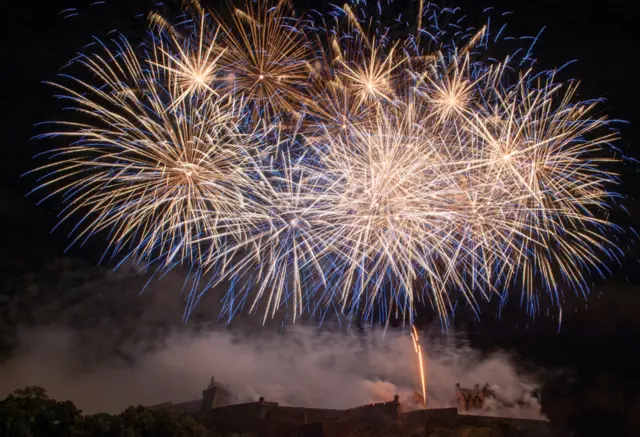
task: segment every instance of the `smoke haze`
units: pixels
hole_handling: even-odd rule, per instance
[[[261,327],[261,317],[241,316],[233,320],[231,329],[218,324],[214,315],[220,312],[220,293],[214,290],[206,294],[186,324],[180,324],[185,298],[178,293],[184,281],[184,274],[175,269],[160,282],[151,282],[140,295],[148,277],[129,264],[115,271],[74,260],[53,257],[43,259],[37,271],[28,271],[3,285],[4,301],[0,301],[0,330],[3,347],[0,356],[0,398],[14,390],[29,385],[42,385],[55,399],[69,399],[86,412],[118,412],[131,405],[152,405],[168,401],[179,402],[198,399],[211,377],[228,386],[239,402],[254,401],[259,397],[289,405],[335,408],[348,408],[366,403],[392,400],[396,392],[409,406],[420,388],[416,357],[409,334],[394,330],[345,333],[328,322],[320,330],[310,326],[282,324],[282,317]],[[460,382],[464,388],[490,383],[506,402],[524,400],[529,406],[495,410],[498,415],[539,417],[539,404],[529,394],[538,387],[537,379],[520,373],[506,352],[482,356],[452,334],[444,337],[436,327],[433,335],[421,334],[426,356],[429,407],[451,406],[455,398],[455,383]]]
[[[152,405],[168,401],[177,402],[199,399],[211,376],[228,387],[239,402],[255,401],[259,397],[289,405],[332,408],[347,408],[371,402],[390,401],[397,392],[406,405],[411,405],[414,391],[420,391],[416,356],[409,335],[394,331],[345,334],[302,326],[289,326],[283,333],[263,331],[258,335],[224,330],[197,333],[173,332],[153,351],[142,352],[132,360],[115,358],[97,363],[82,359],[81,342],[77,334],[66,328],[29,329],[19,332],[20,346],[12,358],[0,366],[0,397],[24,385],[42,385],[54,399],[69,399],[86,412],[118,412],[130,405]],[[530,394],[538,387],[535,379],[519,374],[507,354],[499,353],[484,358],[467,346],[450,338],[446,343],[441,340],[422,341],[426,348],[427,386],[429,407],[454,406],[456,381],[467,387],[488,382],[504,401],[522,404],[507,408],[498,405],[493,413],[515,417],[540,418],[540,405]]]

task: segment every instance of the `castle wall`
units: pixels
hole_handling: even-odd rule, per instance
[[[417,410],[408,412],[401,414],[400,419],[404,426],[411,428],[418,426],[424,426],[428,419],[428,410]]]
[[[209,412],[205,425],[221,434],[242,434],[247,433],[262,437],[342,437],[358,429],[367,436],[367,430],[394,429],[398,435],[421,435],[448,430],[463,435],[469,432],[490,436],[551,436],[551,431],[547,422],[533,420],[501,418],[460,414],[456,408],[421,410],[403,413],[398,413],[398,404],[392,403],[370,405],[347,410],[328,410],[292,407],[280,407],[277,403],[258,402],[253,403],[233,405],[216,409]]]
[[[382,403],[362,406],[347,410],[349,420],[385,421],[398,421],[400,416],[399,409],[399,404],[394,402],[389,402],[387,403]]]
[[[265,402],[263,397],[257,402],[222,406],[218,406],[230,398],[229,392],[216,384],[214,378],[203,394],[201,413],[195,416],[215,434],[248,434],[258,437],[341,437],[354,433],[364,436],[383,430],[389,431],[389,435],[416,436],[444,432],[462,436],[470,432],[478,435],[495,436],[551,436],[550,428],[547,422],[531,420],[476,416],[468,414],[468,408],[484,401],[484,392],[477,386],[472,390],[460,388],[456,383],[456,392],[460,408],[431,409],[402,412],[398,396],[391,402],[366,405],[346,410],[323,409],[279,406],[277,402]],[[174,409],[173,404],[166,404],[158,407],[166,409]]]
[[[320,422],[321,423],[316,423],[308,424],[298,430],[296,437],[328,437],[328,434],[326,433],[325,424]],[[342,437],[347,434],[341,434]],[[272,434],[275,435],[282,435],[280,434]]]
[[[323,409],[296,407],[278,406],[278,408],[270,411],[269,415],[275,418],[282,418],[283,420],[294,421],[300,424],[320,422],[339,420],[340,419],[346,417],[347,413],[345,410]]]
[[[551,430],[548,422],[540,420],[503,418],[497,417],[462,415],[461,415],[460,423],[476,426],[498,426],[503,429],[508,429],[515,435],[537,435],[546,436],[551,435]]]
[[[322,437],[343,437],[350,434],[358,425],[358,423],[353,421],[345,420],[344,421],[325,423],[322,424],[322,428],[323,432]]]
[[[267,436],[284,436],[293,434],[297,430],[301,428],[306,423],[306,416],[304,412],[291,409],[276,408],[269,411],[266,416],[266,423],[264,427]]]
[[[255,402],[256,403],[239,404],[218,408],[210,411],[203,420],[206,426],[215,430],[220,433],[256,433],[261,431],[266,418],[269,411],[278,405],[277,403]]]
[[[500,436],[551,436],[551,429],[548,422],[536,420],[522,419],[516,419],[460,414],[456,408],[427,410],[418,410],[401,414],[401,421],[403,428],[408,429],[423,428],[426,433],[435,432],[441,429],[457,429],[460,435],[473,431],[474,435]]]

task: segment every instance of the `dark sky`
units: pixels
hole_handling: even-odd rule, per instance
[[[0,198],[2,209],[3,234],[21,245],[28,259],[47,247],[60,254],[67,246],[66,229],[50,234],[49,230],[55,223],[56,204],[52,202],[36,209],[37,196],[25,200],[25,194],[35,186],[35,178],[20,175],[36,166],[32,156],[52,145],[45,141],[29,139],[46,129],[33,126],[38,122],[54,119],[62,106],[52,98],[53,90],[41,82],[55,79],[62,66],[94,36],[103,37],[111,30],[116,29],[131,37],[140,36],[144,27],[140,15],[148,10],[149,1],[131,1],[109,0],[103,5],[88,6],[91,2],[83,0],[70,0],[66,2],[12,2],[8,7],[6,30],[2,51],[5,87],[3,94],[4,109]],[[498,11],[511,11],[506,32],[515,36],[536,34],[546,27],[534,50],[542,68],[554,68],[576,58],[577,62],[565,69],[560,79],[577,78],[582,81],[580,98],[604,97],[608,100],[600,107],[609,117],[629,121],[629,125],[617,124],[623,135],[617,146],[633,157],[640,134],[635,127],[640,116],[637,106],[640,95],[638,84],[640,65],[636,55],[637,49],[635,28],[638,22],[638,16],[628,2],[613,0],[593,7],[576,0],[523,2],[503,1],[484,2],[447,0],[446,5],[462,7],[469,17],[468,23],[480,26],[484,21],[483,8],[491,5]],[[624,173],[622,192],[634,196],[637,183],[637,169],[631,165],[618,168]],[[72,248],[68,256],[91,260],[99,256],[103,247],[102,242],[91,242],[89,248]],[[624,205],[632,210],[638,207],[630,198]],[[67,7],[76,9],[77,15],[66,18],[74,12],[62,13]],[[12,264],[22,263],[15,255],[9,257]],[[320,6],[321,2],[298,2]],[[625,276],[636,271],[632,268],[625,271]],[[635,266],[635,253],[630,258]]]
[[[95,35],[101,37],[114,28],[132,36],[140,34],[141,20],[134,17],[146,10],[145,2],[107,1],[105,5],[89,7],[90,0],[41,1],[8,2],[1,51],[3,79],[2,97],[3,109],[0,164],[0,275],[0,323],[3,334],[0,344],[11,348],[14,326],[32,323],[51,323],[56,321],[56,310],[67,317],[65,308],[78,308],[82,293],[93,292],[85,285],[106,272],[94,266],[104,242],[96,241],[83,248],[74,248],[63,255],[68,242],[64,231],[49,233],[55,222],[55,202],[36,207],[37,198],[24,196],[35,184],[35,179],[20,176],[35,165],[32,156],[48,147],[45,141],[29,140],[43,130],[33,126],[38,122],[54,118],[60,106],[52,97],[52,89],[41,82],[54,79],[61,67]],[[562,78],[579,78],[582,83],[580,96],[584,98],[604,97],[608,100],[601,107],[611,118],[627,120],[629,124],[619,124],[622,139],[616,144],[627,153],[640,158],[636,146],[640,140],[640,67],[638,31],[640,20],[632,1],[612,0],[595,3],[576,0],[536,1],[446,1],[448,6],[460,6],[468,12],[470,24],[482,25],[482,8],[489,6],[514,13],[509,19],[508,32],[515,35],[533,35],[546,26],[534,52],[543,68],[553,68],[575,58],[579,61],[562,72]],[[481,321],[459,320],[458,329],[467,330],[474,344],[484,350],[501,347],[520,351],[524,361],[546,366],[563,366],[594,374],[611,374],[640,388],[631,354],[640,339],[640,267],[635,246],[626,249],[627,256],[621,267],[612,266],[614,273],[610,280],[597,282],[588,306],[575,299],[566,311],[562,330],[557,334],[557,323],[541,319],[534,322],[515,309],[498,320],[490,315]],[[620,190],[629,196],[626,203],[633,217],[624,224],[637,223],[640,209],[633,198],[638,194],[638,167],[621,167],[624,182]],[[122,301],[114,299],[94,303],[107,319],[125,306],[136,306],[137,315],[144,313],[144,303],[132,304],[137,298],[136,286],[121,286],[135,290]],[[152,321],[158,323],[180,319],[178,308]],[[55,309],[42,316],[41,306],[51,302],[53,295],[59,300]],[[77,8],[78,16],[66,18],[60,12],[69,6]],[[126,332],[136,331],[134,327],[121,328],[114,322],[119,338],[126,339]],[[37,284],[38,292],[25,290],[25,284]],[[100,293],[120,293],[119,287],[112,287]],[[631,405],[639,400],[626,393]],[[62,271],[74,273],[62,281]],[[71,288],[76,294],[65,297]],[[35,296],[30,302],[25,296]]]
[[[34,124],[54,117],[61,106],[52,99],[52,89],[41,83],[46,80],[53,80],[64,64],[90,40],[91,36],[104,37],[109,30],[116,29],[128,35],[140,35],[143,21],[135,16],[147,10],[147,1],[128,1],[109,0],[103,5],[88,7],[89,1],[71,0],[67,2],[14,2],[8,6],[6,30],[2,51],[6,87],[3,93],[4,110],[2,156],[2,185],[5,190],[21,199],[34,186],[34,179],[20,178],[20,174],[34,167],[30,157],[47,147],[46,142],[28,139],[41,132]],[[639,93],[637,84],[640,70],[636,56],[636,29],[638,16],[628,2],[616,0],[600,3],[595,8],[577,0],[517,2],[503,0],[489,2],[496,10],[514,12],[508,19],[507,33],[514,35],[536,35],[541,28],[546,27],[535,49],[541,67],[552,68],[574,59],[579,61],[566,69],[561,78],[579,78],[582,82],[581,97],[605,97],[608,101],[601,107],[610,117],[630,121],[630,126],[620,126],[623,134],[619,146],[630,152],[640,135],[633,127],[640,114],[637,108]],[[482,25],[484,2],[468,1],[446,1],[446,5],[459,5],[469,15],[469,24]],[[30,215],[38,215],[49,223],[54,223],[46,207],[36,211],[30,210]],[[15,204],[13,213],[33,206],[35,200],[29,199]],[[64,19],[67,3],[76,9],[78,15]],[[64,246],[63,235],[53,235],[50,243]],[[633,192],[635,184],[627,183],[622,190]],[[633,173],[626,181],[636,181]]]

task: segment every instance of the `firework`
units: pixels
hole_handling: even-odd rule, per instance
[[[234,96],[241,96],[252,104],[254,122],[270,123],[285,121],[292,117],[296,117],[308,98],[303,92],[308,83],[309,73],[308,60],[311,54],[304,33],[299,29],[301,21],[292,17],[292,12],[288,2],[281,0],[272,5],[267,2],[245,2],[245,8],[232,8],[232,22],[228,24],[223,19],[218,19],[219,25],[225,29],[224,37],[225,51],[221,58],[221,73],[225,78],[219,83],[224,92]]]
[[[260,180],[256,182],[261,188],[263,194],[259,202],[261,214],[255,217],[247,239],[239,241],[236,247],[230,246],[229,250],[244,253],[235,259],[233,265],[210,286],[214,286],[227,278],[233,283],[245,283],[244,289],[235,293],[234,298],[244,302],[248,294],[253,295],[251,309],[255,308],[262,297],[266,296],[265,316],[276,311],[285,301],[292,301],[293,318],[303,311],[306,297],[313,294],[307,286],[311,283],[321,287],[329,287],[325,275],[327,270],[325,257],[329,252],[328,242],[333,236],[329,195],[333,188],[313,167],[304,163],[306,156],[302,155],[294,159],[288,154],[281,157],[280,163],[263,164]]]
[[[215,89],[215,80],[219,70],[218,66],[220,57],[225,53],[225,49],[219,48],[216,44],[218,32],[212,30],[212,24],[207,22],[205,14],[201,14],[199,27],[194,25],[190,32],[185,36],[178,33],[154,13],[150,18],[152,22],[158,22],[160,31],[153,44],[154,58],[152,64],[159,73],[163,73],[168,86],[178,91],[178,95],[171,99],[172,103],[168,109],[172,109],[185,99],[200,95],[207,96],[210,92],[214,97],[219,95]]]
[[[424,360],[417,330],[414,325],[412,326],[411,335],[414,347],[414,350],[418,359],[418,367],[420,375],[421,391],[421,397],[422,403],[425,409],[427,408],[426,380],[425,373]]]
[[[414,281],[424,274],[438,278],[433,269],[434,254],[440,252],[441,243],[434,243],[438,238],[438,222],[451,212],[437,206],[439,198],[450,185],[439,178],[436,153],[430,138],[417,129],[410,110],[400,118],[394,117],[393,113],[381,114],[373,120],[374,126],[366,125],[351,129],[348,134],[333,137],[323,156],[323,163],[329,174],[336,178],[338,188],[332,211],[336,227],[332,241],[339,260],[340,286],[343,308],[350,300],[354,306],[361,304],[361,295],[370,306],[378,300],[378,295],[392,283],[395,290],[393,296],[403,307],[412,305]],[[432,283],[433,289],[442,291],[442,283]],[[439,302],[442,295],[436,292]]]
[[[534,72],[529,57],[505,56],[504,61],[479,61],[488,45],[490,28],[461,33],[459,26],[439,27],[454,11],[420,2],[415,35],[388,24],[381,4],[375,6],[377,17],[362,15],[367,8],[344,6],[321,18],[298,18],[286,1],[250,3],[231,9],[228,21],[192,0],[184,6],[192,18],[175,25],[156,12],[150,15],[153,30],[147,42],[136,50],[123,39],[102,54],[80,56],[76,62],[89,71],[93,79],[72,79],[72,85],[58,85],[79,113],[48,136],[61,136],[70,142],[52,153],[42,185],[68,202],[62,220],[80,215],[75,242],[105,231],[114,255],[122,253],[166,270],[183,263],[207,281],[191,290],[187,313],[209,287],[228,287],[224,310],[231,314],[248,301],[252,310],[264,302],[265,318],[290,302],[294,317],[319,307],[369,316],[378,309],[385,319],[399,313],[410,320],[416,301],[429,302],[446,324],[459,298],[476,308],[478,301],[497,297],[503,303],[511,289],[520,288],[528,312],[536,314],[543,292],[559,307],[563,288],[586,294],[589,271],[605,272],[605,260],[619,255],[610,237],[621,230],[605,218],[615,195],[607,190],[618,178],[607,170],[611,136],[606,118],[595,116],[595,103],[576,100],[577,84],[557,81],[554,72]]]
[[[49,172],[40,188],[53,187],[53,194],[63,193],[68,204],[63,213],[63,221],[79,213],[84,214],[74,241],[83,240],[94,234],[106,231],[114,252],[127,251],[137,259],[158,259],[165,267],[183,259],[192,261],[202,259],[208,250],[216,250],[221,241],[219,234],[239,238],[242,231],[239,221],[248,216],[248,194],[251,190],[251,154],[255,152],[256,137],[239,131],[239,116],[243,111],[237,102],[224,103],[207,99],[192,102],[183,93],[179,81],[173,81],[174,88],[166,88],[158,79],[161,72],[155,68],[158,58],[142,64],[135,50],[124,40],[120,40],[117,53],[105,49],[104,54],[77,58],[77,62],[96,75],[97,85],[91,85],[79,78],[71,79],[79,90],[57,84],[84,121],[56,123],[61,129],[46,136],[69,138],[71,144],[52,152],[52,163],[41,168]],[[204,234],[210,243],[206,249],[198,243]]]

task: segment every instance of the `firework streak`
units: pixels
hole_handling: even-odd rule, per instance
[[[503,303],[509,291],[519,290],[528,313],[540,312],[540,295],[559,307],[564,289],[587,294],[589,273],[605,274],[604,260],[621,256],[612,239],[621,229],[605,219],[617,195],[608,190],[618,177],[606,169],[615,136],[605,118],[593,114],[596,101],[576,101],[577,84],[558,82],[554,71],[535,72],[530,49],[524,48],[496,62],[485,54],[501,38],[487,26],[475,31],[463,31],[452,10],[420,2],[413,5],[417,23],[380,21],[384,13],[382,4],[334,6],[328,14],[296,15],[289,3],[247,3],[244,8],[232,8],[226,19],[193,0],[183,5],[186,18],[175,24],[159,13],[150,13],[149,39],[135,46],[122,37],[76,58],[71,67],[80,71],[54,84],[75,112],[43,135],[67,140],[38,171],[43,174],[38,187],[65,200],[61,222],[80,217],[72,232],[76,243],[98,234],[109,238],[108,258],[132,259],[160,275],[180,265],[190,268],[186,318],[207,289],[225,288],[224,313],[231,317],[245,305],[263,311],[265,319],[285,305],[292,314],[337,312],[364,316],[401,314],[410,319],[417,301],[429,302],[446,325],[459,299],[474,307],[495,295]]]

